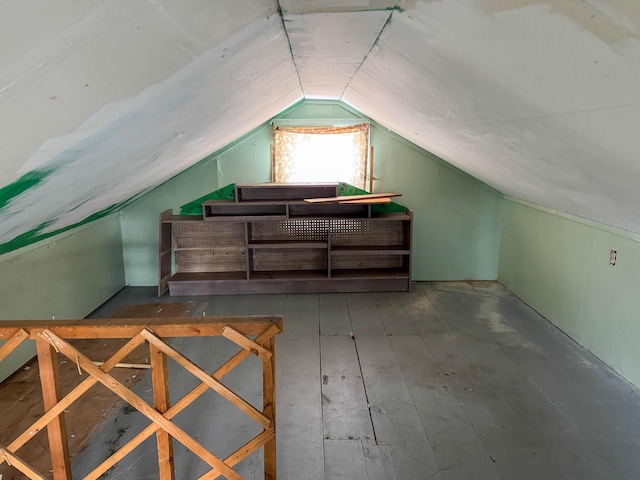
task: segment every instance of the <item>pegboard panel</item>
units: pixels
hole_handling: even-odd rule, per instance
[[[286,249],[259,249],[253,251],[253,270],[258,271],[308,270],[326,270],[328,265],[326,249],[305,249],[290,248]]]
[[[337,246],[344,246],[367,245],[374,246],[405,245],[404,230],[404,226],[402,221],[378,221],[355,219],[336,219],[331,221],[331,244]]]
[[[289,220],[270,222],[255,222],[250,225],[250,241],[284,241],[289,240],[312,241],[326,241],[328,236],[329,220],[309,219],[298,219],[293,221]]]
[[[184,273],[241,271],[246,270],[246,255],[244,245],[244,224],[232,222],[178,222],[173,225],[174,231],[173,237],[176,271]]]

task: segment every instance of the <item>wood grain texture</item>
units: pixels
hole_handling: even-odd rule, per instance
[[[170,407],[169,384],[167,359],[164,353],[152,343],[149,347],[150,353],[150,361],[152,372],[152,385],[155,409],[164,414]],[[159,428],[156,433],[159,473],[159,480],[175,480],[174,460],[173,441],[169,433]]]
[[[231,326],[239,332],[245,335],[255,335],[261,333],[264,329],[264,323],[282,325],[282,316],[274,315],[251,315],[238,317],[240,316],[203,317],[127,318],[67,320],[22,320],[0,321],[0,340],[11,338],[22,326],[29,334],[29,338],[34,339],[43,331],[48,329],[55,331],[57,335],[63,338],[131,338],[139,333],[143,328],[148,327],[156,334],[163,337],[220,336],[225,326]]]
[[[360,200],[397,197],[403,195],[399,193],[373,193],[371,194],[353,195],[322,198],[308,198],[304,199],[305,202],[310,203],[330,203],[343,202],[353,200]]]
[[[52,409],[57,404],[60,397],[58,364],[57,355],[58,348],[50,344],[48,340],[43,337],[37,337],[36,344],[43,402],[45,411]],[[67,434],[64,411],[62,411],[47,424],[47,430],[53,475],[54,480],[71,480],[71,472]]]

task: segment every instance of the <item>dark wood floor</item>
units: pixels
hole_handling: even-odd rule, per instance
[[[126,288],[93,315],[107,317],[125,305],[158,302],[198,301],[193,315],[284,314],[284,333],[277,337],[278,473],[279,480],[347,479],[351,480],[440,479],[640,479],[640,392],[497,283],[459,283],[415,283],[410,293],[271,295],[155,298],[151,288]],[[249,419],[237,419],[212,392],[175,420],[202,443],[223,451],[253,428]],[[123,407],[95,433],[92,442],[74,462],[74,472],[81,472],[147,423]],[[156,479],[152,442],[147,442],[110,474],[109,478]],[[181,339],[175,347],[196,361],[215,363],[229,354],[229,345],[208,339]],[[260,399],[260,373],[244,367],[228,379],[228,385],[255,403]],[[207,469],[176,446],[177,479],[195,479]],[[171,364],[172,397],[178,399],[195,381]],[[236,468],[247,479],[261,478],[261,458],[256,454]],[[143,396],[149,387],[145,378],[136,387]]]

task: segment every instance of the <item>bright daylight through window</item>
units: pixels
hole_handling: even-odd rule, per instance
[[[360,188],[365,189],[369,128],[368,122],[345,127],[291,127],[275,126],[274,131],[274,161],[272,174],[275,183],[289,182],[345,182]]]

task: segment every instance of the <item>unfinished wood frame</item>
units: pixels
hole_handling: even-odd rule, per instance
[[[7,340],[0,348],[0,362],[26,339],[36,340],[45,413],[8,445],[0,445],[0,464],[5,462],[31,479],[47,479],[45,475],[31,467],[27,461],[19,457],[18,450],[46,426],[48,434],[54,480],[72,480],[64,411],[94,385],[101,383],[148,418],[151,423],[86,476],[85,480],[96,480],[150,436],[156,434],[160,480],[171,480],[175,478],[173,455],[173,439],[177,440],[211,467],[200,479],[227,478],[237,480],[241,478],[232,467],[258,449],[264,447],[264,480],[276,480],[275,401],[275,336],[282,331],[282,316],[245,316],[241,317],[182,317],[147,319],[68,320],[39,321],[0,321],[0,340]],[[218,458],[170,420],[209,389],[213,390],[261,425],[262,431],[224,459]],[[165,342],[169,337],[223,336],[236,344],[241,350],[210,375]],[[109,374],[129,353],[145,342],[149,344],[154,406],[149,404]],[[221,379],[252,354],[262,359],[263,381],[262,412],[221,383]],[[67,341],[78,338],[93,339],[121,338],[129,339],[113,356],[99,366]],[[172,405],[170,405],[166,358],[170,358],[202,382]],[[89,376],[62,398],[59,390],[57,354],[62,354],[78,366],[79,373],[86,372]]]

